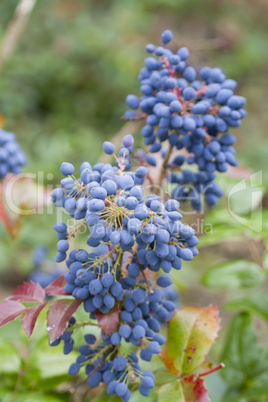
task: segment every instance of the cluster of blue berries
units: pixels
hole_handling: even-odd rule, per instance
[[[117,394],[125,402],[129,401],[132,392],[128,389],[128,384],[138,381],[140,382],[139,389],[141,395],[149,396],[150,389],[154,388],[155,382],[155,377],[151,371],[142,371],[138,363],[138,358],[134,353],[130,353],[124,356],[118,354],[118,350],[111,346],[109,337],[104,337],[104,339],[97,340],[93,334],[88,334],[84,336],[86,344],[80,346],[79,350],[80,354],[77,358],[75,363],[70,366],[69,371],[69,375],[75,375],[80,371],[81,367],[85,367],[85,372],[88,376],[87,384],[92,388],[96,387],[101,383],[107,384],[107,393],[110,395]]]
[[[138,363],[138,357],[132,353],[126,355],[124,344],[129,343],[139,350],[140,358],[150,362],[154,354],[159,354],[166,339],[160,334],[161,323],[167,322],[174,313],[176,296],[172,287],[172,279],[166,275],[154,274],[161,270],[167,274],[173,269],[181,270],[182,260],[188,261],[198,254],[196,246],[198,242],[193,229],[181,222],[182,216],[179,211],[180,203],[173,198],[163,202],[156,194],[144,195],[143,183],[148,172],[147,166],[140,166],[130,171],[132,163],[130,157],[134,149],[132,135],[127,135],[123,140],[121,148],[117,157],[112,143],[105,141],[103,145],[104,152],[115,157],[115,165],[98,163],[92,167],[87,161],[80,166],[80,177],[76,180],[73,165],[65,162],[61,164],[61,172],[65,177],[61,182],[61,187],[52,191],[51,198],[57,207],[63,207],[71,219],[71,225],[61,222],[54,225],[58,239],[56,260],[60,262],[66,260],[68,271],[65,275],[66,284],[64,290],[75,298],[82,300],[84,309],[89,315],[90,321],[109,314],[117,315],[117,320],[110,333],[101,333],[101,337],[97,338],[92,334],[85,335],[86,344],[80,347],[80,354],[75,363],[71,365],[69,373],[75,375],[83,365],[88,376],[87,384],[92,388],[102,382],[106,384],[108,394],[117,394],[124,401],[128,401],[131,395],[130,390],[133,384],[138,384],[141,395],[148,396],[154,385],[154,375],[150,372],[142,372]],[[70,250],[70,239],[87,230],[87,247]],[[61,337],[71,343],[70,328]],[[146,277],[148,271],[152,271],[153,280]],[[172,295],[168,296],[169,287]]]
[[[59,338],[50,344],[50,346],[58,346],[60,343],[62,341],[64,345],[63,348],[63,353],[66,355],[72,352],[74,343],[74,341],[72,338],[73,326],[75,325],[76,321],[75,317],[71,317],[67,328]]]
[[[19,144],[16,141],[16,137],[14,133],[4,131],[3,129],[0,129],[0,180],[4,178],[8,173],[19,174],[21,171],[23,166],[26,164],[27,160],[25,155],[21,149]]]
[[[233,79],[227,79],[222,70],[218,68],[203,67],[199,72],[199,77],[194,67],[187,65],[189,50],[183,46],[175,54],[165,46],[173,39],[172,31],[167,30],[162,33],[163,46],[156,47],[152,44],[146,45],[146,51],[157,56],[145,58],[145,67],[141,69],[139,76],[140,88],[143,95],[139,98],[134,95],[127,95],[126,104],[132,109],[125,113],[125,119],[146,118],[146,124],[141,131],[145,145],[149,146],[149,153],[146,158],[148,164],[156,166],[156,161],[153,154],[162,150],[161,154],[166,160],[169,171],[175,174],[176,178],[171,173],[172,183],[178,184],[171,197],[184,201],[190,198],[193,209],[200,210],[202,206],[201,194],[205,194],[206,204],[215,205],[219,197],[223,194],[219,187],[214,185],[215,171],[226,172],[228,165],[236,166],[235,150],[232,146],[236,140],[234,136],[228,133],[228,129],[240,126],[242,120],[247,114],[244,108],[246,101],[245,97],[233,95],[237,84]],[[171,150],[184,150],[171,161]],[[195,171],[182,169],[182,164],[195,165]]]

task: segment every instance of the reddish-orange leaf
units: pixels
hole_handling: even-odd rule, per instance
[[[210,402],[210,398],[208,396],[208,391],[204,385],[204,380],[201,379],[192,375],[170,382],[160,387],[158,391],[158,395],[157,402],[168,402],[172,401],[181,402]]]
[[[42,303],[44,304],[40,304],[27,308],[27,310],[22,319],[22,325],[26,334],[28,337],[29,339],[32,334],[34,328],[38,317],[41,312],[47,304],[48,303]]]
[[[167,370],[174,375],[190,374],[201,365],[215,340],[220,327],[219,322],[218,311],[215,306],[211,306],[204,308],[185,306],[175,312],[168,326],[168,334],[166,346],[162,351],[160,357],[166,366]]]
[[[26,308],[20,303],[16,301],[7,301],[1,304],[0,305],[0,326],[7,324],[9,322],[14,320],[26,311]]]
[[[30,282],[26,282],[21,285],[17,287],[17,289],[13,292],[11,294],[7,299],[7,300],[11,300],[25,302],[36,302],[43,303],[45,298],[45,292],[43,288],[37,283]]]
[[[61,276],[55,280],[45,288],[45,293],[48,295],[52,296],[67,295],[67,294],[64,290],[64,286],[66,283],[65,278],[64,280],[64,275]]]
[[[3,184],[0,183],[0,222],[4,223],[5,228],[10,234],[13,239],[18,235],[21,225],[21,220],[19,216],[15,219],[11,219],[11,218],[8,214],[8,212],[4,205],[4,188]]]
[[[184,377],[181,381],[183,392],[185,398],[185,402],[210,402],[210,399],[208,395],[208,391],[205,387],[204,382],[204,380],[198,377],[197,378],[192,375],[191,375],[187,377]]]
[[[48,329],[50,344],[54,341],[59,338],[59,336],[63,333],[67,326],[69,321],[72,316],[76,311],[82,302],[82,300],[75,300],[75,301],[68,299],[64,299],[62,300],[56,300],[51,303],[48,313],[47,318],[47,331]]]
[[[115,306],[108,314],[104,314],[100,312],[96,312],[96,317],[100,326],[100,327],[105,335],[109,335],[115,331],[117,326],[119,322],[119,306]]]
[[[37,184],[31,174],[20,174],[18,175],[8,174],[4,179],[0,189],[0,219],[4,224],[7,230],[14,239],[17,236],[21,227],[21,217],[33,215],[50,203],[50,192],[44,186]]]

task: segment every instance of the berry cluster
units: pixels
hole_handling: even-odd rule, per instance
[[[77,299],[83,300],[83,306],[92,321],[109,314],[116,315],[115,324],[109,332],[102,331],[99,338],[89,333],[85,338],[87,344],[80,347],[80,355],[75,363],[71,365],[69,373],[75,375],[84,365],[90,387],[95,387],[101,382],[106,383],[108,394],[116,394],[126,401],[131,397],[130,389],[133,384],[138,384],[141,395],[148,396],[154,385],[154,375],[149,372],[142,372],[135,354],[125,352],[127,343],[139,350],[141,360],[151,361],[153,354],[159,354],[166,339],[159,333],[162,323],[168,321],[173,315],[176,297],[172,288],[169,301],[168,290],[173,280],[167,275],[155,275],[161,269],[167,274],[173,269],[180,270],[183,260],[191,260],[198,252],[196,246],[198,242],[193,229],[181,222],[182,216],[178,210],[180,206],[178,200],[170,199],[162,203],[156,194],[150,194],[145,197],[143,183],[148,172],[147,166],[139,166],[133,172],[128,170],[131,166],[130,158],[133,150],[133,137],[129,135],[124,138],[118,157],[112,143],[106,141],[103,145],[104,152],[115,157],[116,161],[115,165],[98,163],[92,167],[87,161],[80,166],[80,177],[76,180],[73,165],[65,162],[61,165],[61,172],[65,177],[61,182],[61,187],[52,191],[51,196],[56,206],[64,208],[74,222],[68,226],[64,222],[57,223],[54,227],[58,237],[56,261],[66,261],[68,271],[65,275],[65,291]],[[88,231],[87,247],[70,250],[70,239],[80,233],[85,233],[85,227]],[[65,334],[68,330],[61,337],[70,341],[71,337]],[[151,270],[151,279],[146,277]]]
[[[4,131],[3,129],[0,129],[0,180],[2,179],[9,173],[17,174],[21,172],[22,167],[26,164],[27,160],[25,155],[21,149],[19,144],[16,141],[16,137],[14,133]]]
[[[72,338],[73,326],[75,325],[76,321],[75,317],[71,317],[67,328],[59,338],[50,344],[50,346],[58,346],[62,340],[64,344],[63,349],[63,353],[66,355],[72,352],[73,348],[74,342]]]
[[[87,381],[88,385],[92,388],[96,387],[102,382],[107,385],[107,392],[110,396],[116,393],[121,398],[123,402],[127,402],[131,398],[131,393],[128,387],[128,382],[134,382],[138,379],[140,383],[139,387],[140,395],[149,396],[151,387],[152,389],[155,384],[155,379],[153,373],[150,371],[141,371],[141,368],[138,363],[138,358],[134,353],[126,354],[125,356],[119,355],[117,349],[112,347],[109,342],[109,337],[107,337],[98,341],[94,335],[90,334],[85,335],[86,344],[80,346],[79,350],[80,354],[77,358],[76,363],[72,364],[69,369],[69,375],[75,375],[80,371],[81,367],[84,367],[86,373],[89,377]],[[113,357],[110,361],[105,358],[110,355]]]
[[[141,134],[144,138],[144,144],[148,147],[150,154],[146,156],[147,163],[156,167],[156,160],[152,154],[160,151],[163,143],[168,143],[168,148],[163,148],[161,154],[165,159],[169,173],[168,178],[177,185],[171,197],[183,201],[190,198],[193,209],[200,210],[202,206],[201,194],[205,194],[206,203],[214,206],[223,194],[219,186],[214,183],[216,171],[225,172],[229,165],[236,166],[235,150],[232,146],[236,140],[234,136],[228,133],[228,129],[240,126],[242,120],[247,114],[243,108],[246,102],[245,97],[233,95],[237,84],[233,79],[227,79],[222,70],[218,68],[203,67],[199,72],[199,77],[194,67],[186,64],[189,54],[189,50],[183,46],[175,54],[165,45],[173,39],[172,31],[167,30],[162,33],[163,46],[146,45],[146,51],[151,54],[155,53],[155,57],[150,56],[145,59],[145,67],[141,69],[139,76],[140,88],[143,95],[139,98],[134,95],[128,95],[126,99],[127,104],[131,109],[124,114],[126,119],[146,118],[146,125],[141,129]],[[182,152],[171,161],[171,153],[174,148]],[[195,165],[195,171],[190,169],[182,169],[183,164]]]

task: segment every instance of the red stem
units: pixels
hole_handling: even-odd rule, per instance
[[[207,371],[197,375],[199,376],[197,377],[202,377],[210,374],[220,369],[225,367],[224,363],[222,363],[217,366]]]

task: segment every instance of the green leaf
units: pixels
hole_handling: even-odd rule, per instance
[[[187,306],[175,312],[168,326],[168,332],[167,343],[160,356],[169,372],[174,375],[179,375],[193,372],[195,370],[201,365],[215,340],[219,329],[220,328],[219,323],[218,311],[216,307],[212,306],[205,308],[192,307]]]
[[[181,384],[179,380],[178,380],[171,383],[166,384],[162,386],[161,386],[158,392],[158,397],[157,402],[169,402],[173,400],[173,401],[180,402],[185,402],[185,399],[183,394],[183,390]]]
[[[224,305],[224,308],[229,311],[231,311],[237,309],[255,314],[259,316],[266,321],[268,321],[268,295],[263,293],[261,294],[255,294],[250,296],[244,299],[236,300],[235,300]]]
[[[255,287],[259,286],[264,282],[265,276],[261,268],[256,264],[252,262],[244,260],[239,260],[235,261],[230,261],[214,266],[207,271],[201,280],[204,285],[208,287],[222,289],[226,288],[233,289],[241,288],[246,287]]]
[[[4,342],[0,341],[0,373],[3,374],[14,373],[18,373],[21,368],[21,359],[19,355],[18,351],[13,344],[12,344],[7,341]]]
[[[222,371],[222,375],[225,380],[233,385],[240,385],[248,379],[252,378],[258,364],[258,349],[256,341],[256,337],[252,323],[252,320],[250,315],[246,313],[241,313],[233,319],[227,336],[225,348],[223,352],[222,359],[226,366],[226,368]]]
[[[62,347],[51,347],[48,345],[44,348],[38,348],[32,355],[29,361],[29,366],[37,371],[36,372],[41,379],[46,380],[56,377],[67,375],[69,366],[74,363],[78,353],[73,353],[69,355],[64,355],[62,352]]]
[[[227,367],[220,373],[230,387],[225,395],[232,395],[232,397],[228,397],[228,401],[240,401],[249,400],[246,398],[256,398],[256,396],[267,396],[268,392],[268,347],[260,349],[257,344],[255,332],[250,314],[246,313],[242,313],[233,318],[226,341],[226,345],[222,357]]]
[[[164,385],[158,390],[158,397],[157,402],[170,402],[171,399],[177,402],[211,402],[208,396],[208,392],[204,385],[204,380],[200,378],[191,375],[183,378]]]

